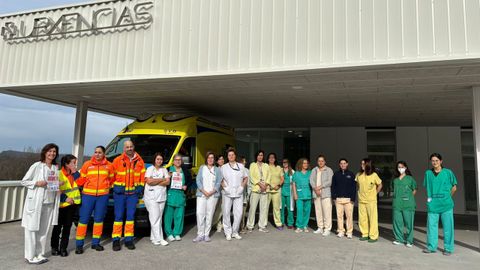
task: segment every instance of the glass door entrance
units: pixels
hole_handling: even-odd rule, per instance
[[[282,158],[288,158],[294,167],[297,160],[302,157],[309,157],[310,147],[310,132],[308,128],[288,129],[251,129],[243,128],[236,130],[236,145],[239,156],[246,156],[248,164],[254,160],[254,154],[260,149],[264,150],[266,154],[271,153],[275,153],[277,156],[279,164]]]

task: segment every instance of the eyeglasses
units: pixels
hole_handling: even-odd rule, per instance
[[[181,159],[174,159],[174,161],[181,161]]]

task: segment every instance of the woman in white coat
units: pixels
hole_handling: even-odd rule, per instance
[[[56,159],[58,154],[58,146],[54,144],[48,144],[43,147],[40,160],[32,165],[22,180],[22,185],[27,187],[27,195],[25,201],[21,226],[25,228],[25,258],[27,263],[32,264],[40,264],[49,261],[45,257],[47,237],[53,225],[57,225],[58,219],[58,212],[60,199],[59,184],[59,171],[57,167]]]
[[[170,176],[166,168],[162,167],[164,160],[162,153],[155,153],[153,161],[154,165],[149,167],[146,171],[145,178],[144,202],[148,212],[149,212],[149,217],[151,228],[151,232],[150,239],[153,245],[160,245],[165,246],[169,243],[163,239],[162,220],[166,199],[167,199],[166,188],[170,183]]]
[[[219,168],[215,166],[215,156],[213,152],[207,152],[205,159],[205,164],[200,167],[196,178],[196,182],[198,189],[196,194],[197,198],[196,202],[197,230],[197,237],[192,241],[196,243],[202,241],[211,242],[210,233],[212,225],[212,221],[218,199],[220,196],[220,187],[222,179],[222,176]]]

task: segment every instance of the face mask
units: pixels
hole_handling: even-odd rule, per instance
[[[401,173],[399,174],[404,174],[406,170],[406,168],[398,168],[398,171]]]

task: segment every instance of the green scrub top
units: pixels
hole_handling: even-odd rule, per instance
[[[282,190],[282,196],[290,196],[290,185],[292,181],[291,182],[291,177],[293,177],[293,175],[289,175],[288,171],[286,172],[284,172],[284,183],[281,190]]]
[[[311,199],[312,194],[311,196],[310,179],[311,172],[309,169],[305,174],[300,171],[295,172],[292,178],[293,183],[295,183],[298,197],[298,199],[303,199],[301,200],[307,199]]]
[[[415,179],[409,175],[405,175],[402,179],[399,178],[395,178],[392,183],[394,194],[392,208],[398,210],[415,210],[416,206],[415,198],[412,191],[417,190],[417,185]]]
[[[451,194],[451,190],[453,186],[457,185],[457,180],[454,174],[451,170],[444,168],[443,167],[439,174],[436,177],[432,170],[427,170],[425,173],[424,182],[423,184],[426,189],[427,193],[427,208],[428,212],[437,213],[442,213],[447,211],[453,209],[454,203]]]
[[[172,189],[170,184],[167,194],[167,205],[175,207],[181,207],[186,205],[186,197],[185,193],[183,189],[179,190],[180,189]],[[181,175],[182,177],[182,186],[185,185],[185,176],[182,169]],[[174,166],[169,167],[169,172],[174,172],[176,171]]]

